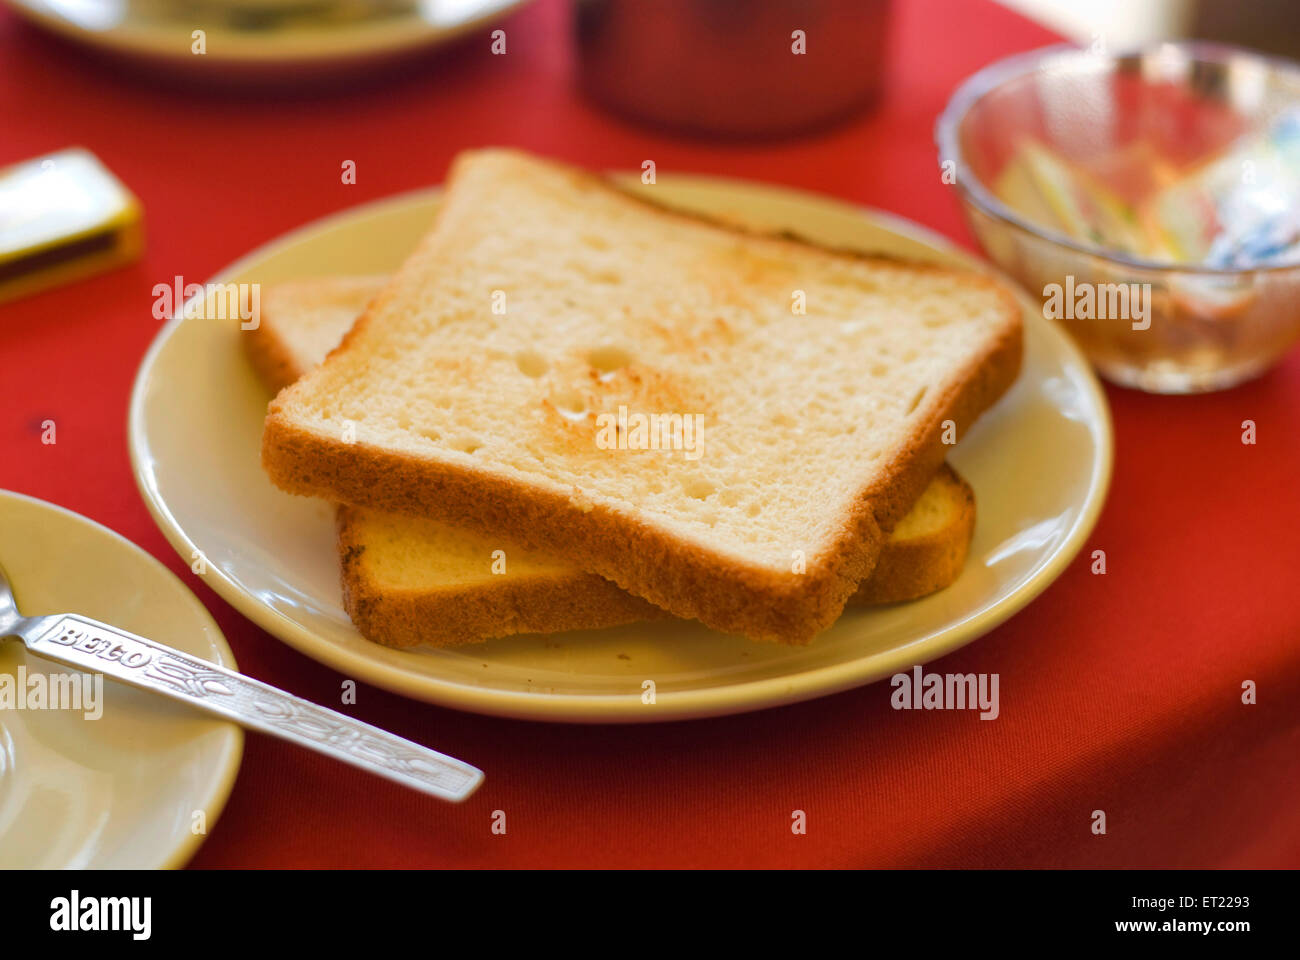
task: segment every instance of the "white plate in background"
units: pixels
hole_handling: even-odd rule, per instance
[[[242,0],[196,0],[172,4],[143,0],[1,0],[26,19],[67,38],[108,52],[166,65],[197,77],[207,74],[223,82],[254,78],[308,79],[335,76],[391,58],[442,45],[488,26],[523,5],[528,0],[409,0],[405,2],[365,0]],[[193,52],[194,30],[204,30],[204,54]],[[231,67],[246,73],[243,77],[231,74]]]

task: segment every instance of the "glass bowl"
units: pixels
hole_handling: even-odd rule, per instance
[[[1234,177],[1237,164],[1254,200],[1280,205],[1284,218],[1300,217],[1291,189],[1299,179],[1295,170],[1270,163],[1260,171],[1256,153],[1241,149],[1300,116],[1300,66],[1239,49],[1207,43],[1172,43],[1133,53],[1109,54],[1061,45],[1004,59],[973,75],[956,91],[937,123],[936,138],[944,181],[956,184],[965,216],[987,255],[1043,302],[1045,315],[1062,322],[1103,376],[1117,383],[1163,394],[1223,389],[1264,372],[1300,337],[1300,262],[1288,254],[1280,259],[1186,258],[1205,238],[1187,224],[1204,222],[1205,192],[1188,191],[1184,183]],[[1183,258],[1168,255],[1175,245],[1150,248],[1149,236],[1177,236]],[[1090,185],[1080,200],[1078,176]]]

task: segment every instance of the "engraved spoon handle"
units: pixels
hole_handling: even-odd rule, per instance
[[[415,789],[456,803],[468,797],[483,781],[483,773],[475,767],[178,650],[74,613],[22,620],[16,632],[33,654],[88,672],[95,673],[190,704],[249,728],[285,739]]]

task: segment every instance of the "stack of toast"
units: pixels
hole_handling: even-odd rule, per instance
[[[433,226],[395,275],[326,278],[287,283],[263,290],[258,326],[243,335],[256,370],[278,394],[269,407],[262,441],[262,465],[278,487],[335,502],[345,607],[364,637],[391,646],[450,645],[515,634],[601,627],[666,616],[693,617],[716,629],[768,641],[805,644],[837,619],[845,605],[909,601],[952,583],[966,558],[975,516],[973,490],[944,461],[946,451],[1016,378],[1021,357],[1021,316],[1010,292],[983,274],[824,248],[786,234],[768,235],[656,206],[651,184],[631,193],[590,174],[511,150],[462,153],[455,163]]]

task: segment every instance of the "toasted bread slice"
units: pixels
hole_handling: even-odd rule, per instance
[[[508,546],[435,521],[339,506],[337,524],[345,609],[363,637],[392,647],[447,646],[528,632],[554,632],[605,627],[668,616],[658,607],[619,588],[610,581],[531,551]],[[242,334],[249,359],[262,381],[276,393],[319,364],[335,348],[388,278],[364,275],[313,279],[269,285],[262,292],[257,326]]]
[[[870,576],[863,581],[850,599],[850,604],[858,606],[886,604],[914,600],[947,587],[957,579],[965,563],[973,535],[976,513],[974,492],[968,483],[946,462],[940,468],[917,502],[895,527],[886,541],[880,560]]]
[[[337,514],[344,606],[358,631],[369,640],[390,646],[450,646],[516,634],[589,629],[662,618],[668,613],[595,574],[586,573],[540,553],[463,531],[437,521],[342,505]]]
[[[389,646],[448,646],[514,634],[596,628],[664,617],[667,613],[605,579],[528,550],[520,549],[436,521],[354,507],[338,508],[338,530],[345,609],[364,637]],[[916,505],[888,539],[876,571],[859,588],[849,603],[860,606],[913,600],[948,586],[961,573],[974,526],[974,498],[970,487],[945,463]]]
[[[342,506],[337,513],[345,607],[363,636],[391,646],[449,645],[524,632],[553,632],[609,626],[665,616],[663,611],[606,580],[535,552],[513,548],[435,521]],[[262,291],[259,326],[243,335],[253,365],[270,389],[278,392],[324,360],[387,280],[383,276],[317,278],[271,285]],[[876,568],[849,601],[857,606],[915,599],[949,585],[960,574],[973,530],[975,500],[969,486],[945,463],[914,507],[888,538]]]
[[[252,328],[241,332],[247,355],[262,382],[277,392],[320,364],[330,351],[334,349],[387,280],[383,274],[315,278],[266,286],[261,291],[257,321]]]
[[[670,612],[759,639],[804,643],[832,622],[876,562],[887,534],[916,501],[943,459],[944,421],[953,420],[959,433],[1010,384],[1019,368],[1022,329],[1015,299],[992,279],[975,273],[829,250],[788,237],[757,235],[652,206],[589,174],[511,151],[480,151],[457,159],[434,227],[325,363],[279,394],[270,406],[263,436],[263,465],[274,482],[292,492],[435,519],[556,553],[572,565],[600,574]]]

